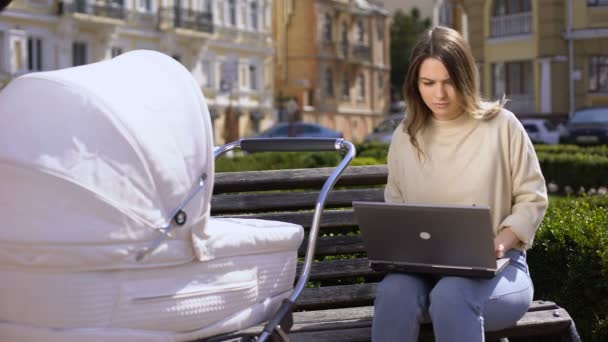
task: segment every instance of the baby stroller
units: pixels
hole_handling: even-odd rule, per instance
[[[225,145],[214,154],[210,114],[199,87],[185,67],[166,55],[152,51],[132,51],[109,61],[56,71],[30,74],[17,78],[0,92],[0,207],[4,223],[0,232],[0,340],[4,342],[82,342],[155,342],[235,339],[235,332],[268,321],[258,341],[285,339],[293,304],[309,277],[321,212],[328,193],[356,153],[352,144],[341,139],[318,139],[292,140],[244,139]],[[303,227],[289,223],[251,219],[214,218],[209,215],[214,176],[214,158],[236,147],[248,151],[334,150],[347,153],[320,192],[302,273],[294,289],[298,248],[303,238]]]

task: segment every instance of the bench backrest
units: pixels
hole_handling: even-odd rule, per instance
[[[365,254],[352,208],[352,201],[383,201],[383,192],[387,177],[387,167],[379,166],[348,167],[328,197],[321,219],[321,227],[309,284],[297,301],[297,309],[319,309],[371,305],[375,296],[376,283],[380,278],[380,274],[370,269]],[[212,215],[242,216],[296,223],[308,230],[312,221],[314,208],[320,188],[334,168],[308,169],[220,173],[216,175],[213,198],[211,203]],[[303,242],[299,252],[303,258],[307,241]]]

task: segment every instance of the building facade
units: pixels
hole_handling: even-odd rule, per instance
[[[454,0],[435,0],[434,24],[453,26],[467,37],[478,63],[483,93],[487,98],[498,99],[504,94],[511,101],[506,105],[517,114],[565,114],[586,106],[608,105],[608,0]]]
[[[60,0],[13,0],[12,4],[0,14],[0,88],[15,76],[30,72],[58,69],[90,63],[111,58],[131,50],[140,49],[157,50],[172,56],[190,70],[204,93],[212,116],[216,143],[256,133],[275,122],[273,65],[274,45],[271,32],[272,0]]]
[[[276,45],[275,89],[279,105],[290,99],[295,99],[300,115],[298,119],[315,122],[343,132],[345,138],[354,141],[362,141],[378,122],[386,117],[389,108],[390,70],[390,32],[388,12],[378,4],[363,0],[274,0],[274,30]],[[283,116],[279,119],[288,120],[292,117]]]

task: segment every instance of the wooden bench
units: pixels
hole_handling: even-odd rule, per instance
[[[292,329],[289,335],[292,341],[370,341],[374,299],[377,284],[383,276],[369,267],[352,209],[352,200],[383,201],[383,192],[387,177],[387,166],[348,167],[328,197],[322,217],[320,234],[317,242],[315,262],[312,267],[309,286],[302,293],[298,300]],[[211,207],[213,216],[251,217],[297,223],[308,229],[311,225],[313,212],[319,189],[334,168],[311,169],[226,173],[217,173]],[[516,326],[497,332],[486,333],[487,341],[508,337],[537,336],[550,336],[550,341],[579,341],[572,319],[568,313],[553,302],[536,300]],[[421,340],[432,340],[432,329],[429,323],[421,327]],[[299,251],[302,258],[307,241],[305,241]],[[246,331],[253,334],[259,331],[258,327]]]

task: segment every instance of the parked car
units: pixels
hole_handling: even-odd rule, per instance
[[[393,133],[397,127],[403,120],[405,117],[405,113],[401,113],[397,114],[394,114],[376,126],[371,133],[368,134],[364,140],[366,142],[371,142],[390,143]]]
[[[563,143],[580,144],[608,144],[608,106],[603,106],[601,107],[594,107],[586,108],[576,111],[567,123],[565,127],[566,128],[559,141]]]
[[[343,133],[314,123],[304,122],[295,122],[290,125],[288,122],[281,122],[259,134],[254,137],[261,138],[270,138],[274,137],[278,138],[285,137],[297,137],[320,138],[343,138]]]
[[[527,132],[530,139],[533,143],[550,144],[558,144],[560,140],[560,132],[557,125],[552,124],[548,119],[520,119],[521,122]]]

